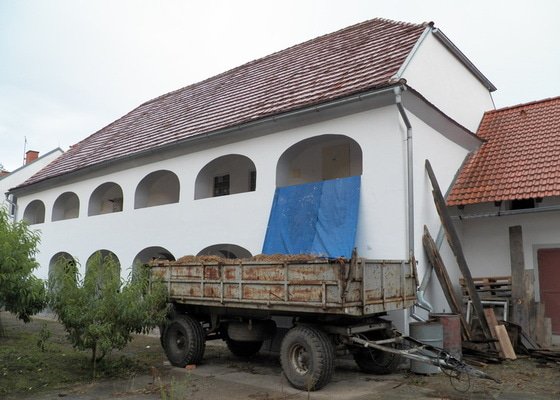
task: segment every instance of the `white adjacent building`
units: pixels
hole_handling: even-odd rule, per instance
[[[26,151],[24,164],[20,167],[10,172],[6,171],[0,171],[0,207],[5,207],[12,215],[16,213],[16,209],[15,208],[18,200],[8,193],[10,189],[22,184],[58,157],[63,154],[62,149],[57,148],[40,156],[39,152],[32,150]]]

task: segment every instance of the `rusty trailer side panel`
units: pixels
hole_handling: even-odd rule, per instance
[[[245,262],[234,260],[227,264],[212,262],[207,263],[157,264],[151,268],[152,276],[162,279],[166,283],[170,302],[198,305],[252,309],[262,309],[287,313],[313,313],[364,316],[410,307],[415,302],[415,269],[409,261],[355,259],[354,261],[328,260],[297,262]]]

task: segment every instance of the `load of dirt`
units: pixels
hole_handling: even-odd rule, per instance
[[[194,264],[203,264],[210,263],[227,264],[253,262],[268,262],[272,263],[285,262],[293,263],[302,262],[302,263],[312,261],[324,260],[326,258],[315,255],[309,254],[286,255],[288,254],[275,254],[269,255],[263,254],[259,254],[249,258],[231,259],[213,255],[204,255],[200,256],[188,255],[183,256],[174,261],[156,259],[151,261],[150,265],[154,266],[171,265]]]

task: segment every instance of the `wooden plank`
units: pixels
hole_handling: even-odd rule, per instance
[[[501,347],[506,359],[510,359],[513,360],[517,359],[515,352],[513,348],[506,330],[505,326],[501,325],[498,325],[495,327],[500,346]]]
[[[493,308],[484,308],[484,310],[485,316],[491,332],[494,339],[498,339],[497,333],[496,331],[496,327],[498,324],[495,314],[495,313]],[[498,351],[499,355],[501,358],[505,358],[505,355],[499,343],[496,343],[496,350]]]
[[[545,315],[546,308],[544,303],[534,303],[533,309],[533,314],[535,322],[534,335],[532,336],[540,348],[549,348],[551,345],[551,340],[552,336],[551,327],[548,326],[551,321],[546,321],[551,319],[550,318],[546,318]]]
[[[528,350],[538,350],[540,347],[528,334],[521,329],[520,334],[520,339],[523,346]]]
[[[429,261],[433,267],[447,301],[453,313],[459,315],[462,331],[462,336],[464,340],[471,340],[471,335],[470,328],[462,312],[460,305],[460,303],[456,297],[452,284],[443,261],[435,243],[427,227],[424,225],[423,245]]]
[[[543,341],[542,346],[546,349],[547,349],[551,348],[552,344],[552,322],[551,318],[547,317],[545,317],[543,323],[543,328],[544,332],[543,337]]]
[[[450,216],[447,210],[446,204],[429,160],[426,160],[425,166],[433,188],[432,192],[434,200],[438,213],[446,234],[447,240],[456,258],[458,265],[467,285],[469,295],[473,306],[474,314],[478,317],[483,334],[486,339],[493,339],[484,315],[483,307],[475,286],[463,252],[461,244]]]

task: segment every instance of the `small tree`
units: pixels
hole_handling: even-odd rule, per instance
[[[38,233],[31,230],[24,221],[12,222],[5,208],[0,206],[0,306],[12,313],[25,322],[30,322],[30,316],[42,310],[45,304],[45,288],[43,282],[32,274],[33,270],[37,268],[38,264],[34,258],[37,252],[37,246],[40,239]]]
[[[147,267],[139,266],[135,268],[129,280],[123,283],[120,279],[119,264],[111,255],[103,257],[98,251],[88,263],[85,278],[81,281],[76,263],[62,258],[58,260],[49,279],[49,303],[66,329],[70,341],[74,347],[80,350],[91,350],[94,377],[97,362],[113,349],[123,349],[132,339],[132,334],[146,332],[162,323],[166,314],[166,292],[163,284],[155,281],[151,285]]]

